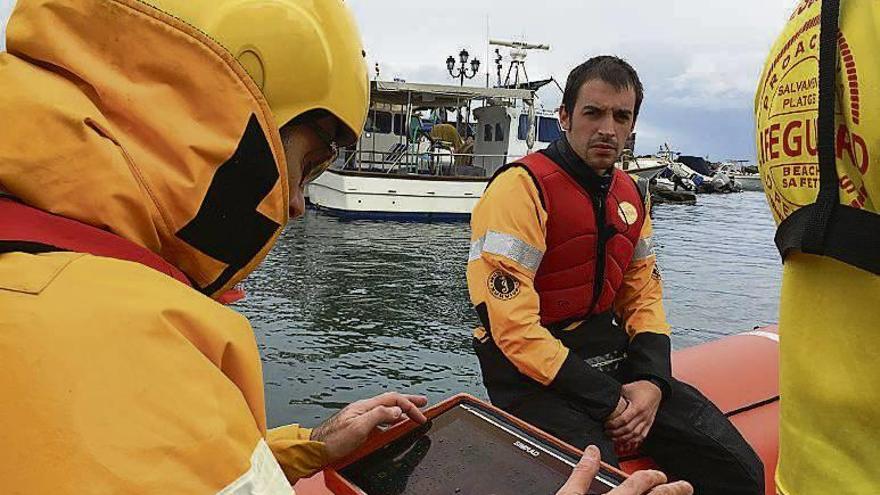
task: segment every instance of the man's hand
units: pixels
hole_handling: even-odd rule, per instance
[[[614,411],[608,417],[606,420],[606,423],[614,419],[619,417],[629,406],[629,400],[622,396],[618,399],[618,403]]]
[[[650,381],[642,380],[623,385],[621,392],[622,397],[629,401],[629,407],[617,416],[612,415],[606,422],[605,426],[606,432],[619,448],[624,451],[631,451],[638,447],[647,436],[653,424],[662,396],[661,390]]]
[[[618,487],[610,491],[607,495],[693,495],[693,489],[689,483],[682,481],[666,484],[667,478],[661,471],[639,471],[634,473]],[[556,495],[585,495],[588,491],[591,484],[600,467],[599,460],[600,456],[599,449],[594,446],[589,446],[585,451],[583,456],[575,468],[569,479]]]
[[[355,402],[347,406],[312,431],[310,440],[324,442],[330,463],[341,459],[355,450],[363,444],[367,437],[377,426],[392,424],[406,417],[420,424],[426,423],[427,419],[419,409],[427,404],[427,398],[420,396],[386,393],[373,398]]]

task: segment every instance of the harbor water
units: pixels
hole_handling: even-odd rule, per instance
[[[246,280],[247,299],[234,306],[251,320],[263,359],[270,427],[295,422],[312,427],[349,402],[392,390],[424,394],[433,402],[461,391],[485,397],[471,343],[471,332],[477,320],[470,306],[465,278],[470,233],[468,223],[403,223],[342,220],[320,212],[308,211],[304,217],[291,223],[263,265]],[[665,306],[673,331],[673,348],[682,348],[777,321],[781,269],[773,241],[775,228],[762,193],[748,192],[726,195],[701,195],[697,205],[658,205],[654,206],[655,247],[665,286]]]

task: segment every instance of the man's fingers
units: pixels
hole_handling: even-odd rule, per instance
[[[428,398],[420,395],[416,395],[404,394],[403,396],[418,407],[425,407],[428,403]]]
[[[419,409],[419,406],[423,406],[427,404],[427,398],[422,396],[410,395],[405,395],[395,392],[389,392],[363,401],[364,407],[369,411],[381,406],[388,407],[398,407],[411,419],[419,423],[424,423],[428,420]]]
[[[631,404],[625,411],[616,417],[606,422],[606,429],[610,430],[614,430],[623,427],[629,423],[637,416],[638,412],[635,407]]]
[[[427,422],[427,418],[419,408],[427,405],[428,399],[422,396],[406,395],[403,397],[403,401],[399,401],[397,405],[401,408],[404,413],[412,420],[420,424],[423,424]]]
[[[366,408],[371,409],[380,406],[393,406],[397,404],[398,400],[403,398],[402,394],[395,392],[388,392],[377,396],[361,401]]]
[[[644,421],[639,418],[635,418],[635,419],[619,428],[608,430],[606,430],[607,434],[613,439],[621,441],[626,438],[634,436],[639,429],[644,425]]]
[[[684,481],[679,481],[674,483],[659,486],[650,491],[648,495],[693,495],[693,487],[688,483]]]
[[[634,473],[623,482],[617,490],[619,490],[619,495],[641,495],[646,493],[651,489],[668,481],[665,474],[659,471],[651,470],[644,471],[638,471]]]
[[[403,415],[401,408],[394,406],[390,407],[384,406],[377,406],[359,417],[357,420],[359,424],[358,428],[363,435],[369,434],[375,428],[381,425],[392,424],[402,419]]]
[[[600,455],[598,447],[592,446],[588,446],[580,460],[573,470],[568,480],[557,493],[557,495],[579,495],[585,493],[599,470],[599,459]]]
[[[620,443],[628,443],[644,439],[647,428],[646,429],[647,423],[645,422],[641,422],[632,426],[632,429],[627,433],[623,434],[620,436],[613,436],[611,437]]]

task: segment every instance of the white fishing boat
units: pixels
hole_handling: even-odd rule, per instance
[[[409,83],[401,81],[372,81],[370,107],[364,132],[354,147],[342,151],[335,165],[308,186],[306,192],[309,203],[315,208],[341,217],[379,219],[435,221],[468,219],[491,178],[499,168],[528,154],[543,149],[562,135],[556,111],[543,110],[535,91],[555,80],[528,81],[525,70],[526,50],[549,50],[547,45],[491,40],[491,44],[511,48],[511,61],[506,80],[502,84],[500,54],[497,49],[498,86],[491,88],[462,86],[449,85]],[[633,159],[630,152],[629,158],[616,164],[622,170],[650,179],[666,168],[672,160],[668,155]],[[448,117],[450,110],[457,115],[453,121]]]
[[[467,219],[493,174],[503,165],[546,146],[560,136],[559,122],[554,114],[536,109],[535,84],[520,89],[475,87],[410,83],[398,81],[374,81],[371,86],[371,106],[365,130],[355,148],[342,151],[336,165],[308,186],[309,202],[317,208],[342,217],[411,220],[448,220]],[[436,115],[444,115],[449,108],[458,109],[466,116],[457,127]],[[426,122],[425,115],[430,112],[438,123]]]

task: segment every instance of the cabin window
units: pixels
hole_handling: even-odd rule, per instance
[[[519,140],[523,141],[527,140],[529,129],[529,120],[527,114],[520,114],[519,119],[518,131],[517,136]]]
[[[390,134],[392,130],[392,117],[389,112],[375,111],[369,112],[365,126],[365,131],[386,134]]]
[[[504,139],[504,132],[500,123],[496,123],[495,126],[495,140],[496,142],[505,140]]]
[[[393,134],[400,136],[404,136],[407,134],[408,126],[404,122],[406,117],[402,114],[393,114]]]
[[[484,124],[484,134],[483,139],[485,142],[489,142],[493,141],[493,137],[492,127],[490,124],[486,124],[485,126]]]
[[[561,135],[559,123],[557,119],[548,117],[539,117],[538,132],[538,141],[548,143],[558,140]]]

